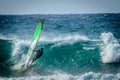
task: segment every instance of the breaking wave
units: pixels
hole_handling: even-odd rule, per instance
[[[100,37],[103,42],[103,44],[101,46],[101,51],[102,49],[100,56],[101,54],[102,60],[105,64],[106,63],[119,62],[120,62],[120,45],[118,41],[114,36],[113,34],[109,32],[110,33],[102,33]]]

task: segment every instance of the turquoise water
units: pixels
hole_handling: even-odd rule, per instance
[[[0,52],[0,68],[1,70],[0,75],[0,79],[18,79],[22,80],[24,79],[43,80],[49,79],[58,80],[91,80],[89,79],[96,80],[102,79],[109,80],[119,80],[120,78],[120,67],[120,63],[119,65],[120,59],[120,44],[119,46],[120,40],[120,14],[75,14],[71,15],[11,15],[4,15],[6,16],[1,15],[0,18]],[[27,52],[30,43],[34,33],[37,24],[37,20],[40,18],[44,18],[45,20],[44,26],[41,35],[40,39],[36,47],[36,49],[42,48],[43,46],[44,50],[43,56],[32,65],[31,68],[24,72],[20,72],[14,67],[25,60],[24,57]]]

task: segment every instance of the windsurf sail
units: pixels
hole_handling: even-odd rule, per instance
[[[36,29],[34,35],[32,39],[32,41],[28,50],[27,55],[26,53],[27,59],[24,65],[25,66],[27,67],[30,63],[30,62],[32,55],[33,52],[39,39],[40,35],[41,32],[43,27],[44,21],[43,19],[39,19],[39,21]]]

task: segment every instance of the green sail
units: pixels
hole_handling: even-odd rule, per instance
[[[38,22],[37,29],[36,27],[35,33],[32,39],[32,42],[30,46],[28,51],[27,56],[31,56],[32,55],[31,50],[34,50],[35,47],[38,40],[39,40],[40,34],[42,30],[43,25],[42,25],[41,21],[39,24]],[[35,44],[35,42],[36,42],[36,43]],[[33,45],[34,45],[34,46],[33,47]]]
[[[40,36],[40,34],[42,30],[44,21],[42,20],[43,19],[39,20],[39,22],[35,31],[34,36],[33,35],[32,41],[30,45],[29,49],[26,56],[27,56],[27,59],[25,63],[25,66],[28,66],[31,60],[32,54],[35,48]]]

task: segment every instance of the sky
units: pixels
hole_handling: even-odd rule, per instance
[[[120,13],[120,0],[0,0],[0,14],[73,14],[90,13]]]

